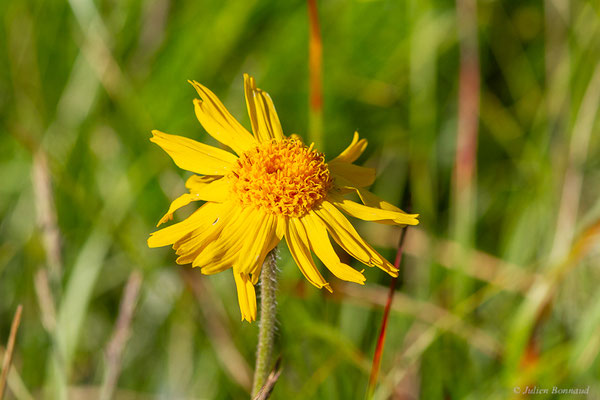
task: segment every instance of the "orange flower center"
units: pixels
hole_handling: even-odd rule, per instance
[[[307,213],[324,199],[332,184],[332,179],[322,154],[294,139],[285,139],[281,141],[274,141],[262,143],[257,147],[244,153],[239,159],[233,171],[233,182],[232,189],[242,206],[253,206],[270,213],[291,217],[301,217]]]

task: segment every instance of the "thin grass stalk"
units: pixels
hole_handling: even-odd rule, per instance
[[[380,330],[380,332],[374,354],[373,362],[371,370],[366,398],[371,399],[374,393],[380,369],[381,359],[383,352],[388,321],[398,277],[394,277],[391,281]],[[407,227],[403,227],[401,232],[398,245],[397,252],[394,265],[398,270],[402,259],[404,239],[406,235],[406,231]]]
[[[366,399],[371,399],[373,396],[378,378],[385,340],[387,329],[387,323],[389,319],[389,315],[397,281],[397,277],[393,277],[391,280],[381,325],[380,332],[374,354],[372,366],[369,381]]]
[[[116,324],[112,337],[107,347],[105,355],[105,361],[106,365],[99,398],[101,400],[113,399],[121,369],[121,365],[122,355],[129,337],[131,328],[131,324],[142,282],[142,275],[138,270],[132,271],[126,284],[120,306]]]
[[[0,400],[3,398],[9,371],[11,365],[14,348],[15,345],[17,332],[20,324],[22,312],[22,305],[19,305],[16,311],[12,322],[8,341],[2,365],[2,372],[0,376]]]
[[[553,246],[549,262],[554,263],[567,256],[576,232],[575,228],[584,184],[584,167],[588,157],[588,151],[594,130],[594,125],[600,104],[600,65],[597,65],[592,76],[589,81],[576,118],[570,138],[568,162],[564,177]]]
[[[46,153],[42,150],[38,150],[34,156],[32,177],[37,215],[38,225],[42,234],[43,242],[50,280],[53,288],[57,288],[62,274],[63,267],[61,251],[60,234],[58,227],[57,217],[55,203],[52,188],[52,183],[48,163],[48,159]]]
[[[477,147],[478,137],[479,110],[480,94],[480,82],[477,21],[477,5],[475,0],[456,0],[456,15],[459,31],[460,65],[459,78],[457,144],[453,176],[453,192],[454,196],[453,227],[455,240],[463,246],[467,246],[473,239],[476,202]],[[468,281],[459,275],[456,280],[455,302],[464,297],[471,291]],[[455,262],[462,267],[467,259],[465,251],[460,251],[456,256]]]
[[[322,41],[318,15],[317,0],[307,0],[309,23],[309,82],[310,88],[309,111],[309,139],[316,144],[319,148],[323,148],[323,111],[322,76]]]
[[[277,248],[274,248],[267,256],[263,264],[260,280],[261,288],[261,304],[256,362],[254,376],[252,392],[252,397],[256,396],[265,383],[271,370],[271,361],[273,350],[275,326],[276,324],[276,302],[277,280]]]

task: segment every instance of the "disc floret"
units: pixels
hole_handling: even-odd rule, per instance
[[[332,179],[323,155],[313,149],[313,145],[305,146],[301,141],[294,139],[283,139],[285,140],[265,142],[243,154],[239,159],[232,175],[232,192],[242,206],[252,206],[270,213],[291,217],[301,217],[320,204],[327,194],[332,185]]]

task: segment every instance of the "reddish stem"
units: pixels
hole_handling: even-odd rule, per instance
[[[391,306],[393,300],[396,284],[398,277],[393,277],[391,280],[383,317],[379,335],[374,355],[372,367],[369,381],[367,398],[371,398],[374,392],[375,386],[377,382],[384,346],[385,339]],[[406,227],[404,227],[401,232],[394,265],[398,270],[402,259],[404,239],[406,234]]]
[[[323,100],[322,95],[322,43],[317,6],[316,0],[307,0],[310,30],[309,47],[309,70],[310,92],[310,107],[312,111],[321,112]]]

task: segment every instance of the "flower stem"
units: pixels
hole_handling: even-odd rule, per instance
[[[277,265],[276,267],[277,251],[275,247],[267,256],[263,264],[260,280],[261,284],[261,304],[258,341],[252,395],[254,398],[264,384],[270,371],[271,358],[273,350],[274,335],[276,316]]]

